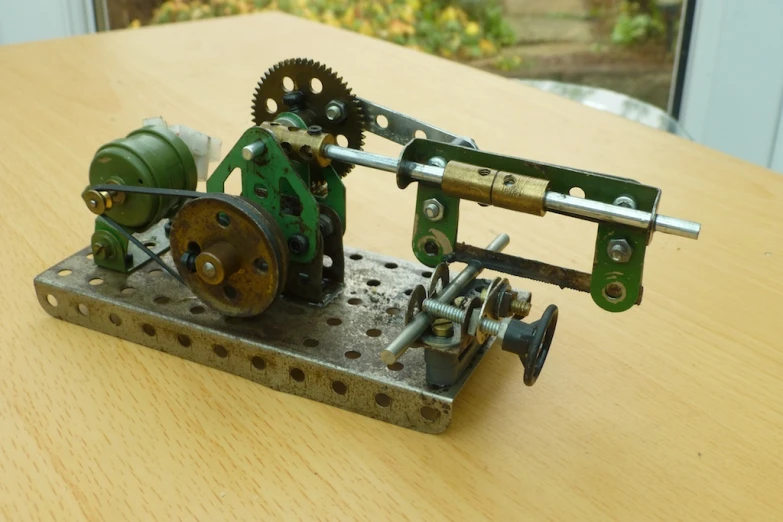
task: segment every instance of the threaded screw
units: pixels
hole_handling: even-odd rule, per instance
[[[524,317],[528,315],[531,308],[531,304],[529,300],[521,299],[513,299],[510,307],[513,314],[519,317]]]
[[[511,314],[520,317],[525,317],[529,314],[531,307],[531,303],[528,295],[528,299],[522,299],[517,297],[511,300],[509,308]],[[488,291],[485,287],[481,292],[481,299],[486,300]],[[505,290],[500,291],[505,293]],[[517,292],[513,293],[517,295]],[[501,294],[501,300],[502,298],[502,293]]]
[[[434,316],[448,319],[459,324],[465,323],[468,319],[466,310],[444,303],[442,303],[434,299],[425,299],[422,304],[422,310]],[[482,318],[479,323],[478,328],[483,332],[493,335],[498,335],[501,327],[501,323],[492,319]]]

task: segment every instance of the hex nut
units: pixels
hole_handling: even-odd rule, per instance
[[[614,262],[621,263],[627,263],[631,258],[633,253],[633,249],[626,239],[611,239],[607,246],[607,254]]]
[[[430,198],[432,199],[425,200],[423,204],[423,211],[425,215],[429,220],[434,221],[440,221],[443,217],[445,209],[443,205],[435,198]]]
[[[342,122],[346,117],[347,113],[346,108],[344,103],[338,100],[332,100],[327,104],[325,112],[328,120],[337,123]]]
[[[506,290],[499,295],[498,301],[498,305],[497,312],[498,316],[503,318],[511,316],[513,314],[512,309],[512,304],[516,297],[516,293],[512,290]]]

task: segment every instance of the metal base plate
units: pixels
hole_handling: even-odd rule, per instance
[[[424,284],[431,273],[419,265],[359,250],[346,249],[346,278],[342,293],[325,306],[315,306],[280,298],[259,317],[247,319],[227,318],[203,305],[189,290],[152,262],[128,275],[97,267],[89,257],[86,248],[39,275],[34,281],[39,302],[52,316],[255,381],[276,390],[295,394],[421,432],[440,433],[451,423],[453,401],[486,352],[489,343],[480,348],[460,379],[448,388],[436,388],[426,383],[423,349],[412,348],[396,363],[388,367],[380,360],[380,351],[401,331],[409,292],[417,284]],[[162,258],[171,265],[168,253]]]

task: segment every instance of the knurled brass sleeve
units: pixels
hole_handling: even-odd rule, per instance
[[[547,180],[496,170],[454,161],[450,161],[445,167],[441,187],[447,195],[458,197],[462,199],[541,216],[545,215],[544,200],[549,184]]]
[[[449,161],[444,170],[441,186],[442,190],[448,195],[489,205],[491,204],[492,185],[497,171],[489,169],[455,161]]]
[[[293,159],[325,167],[331,164],[331,159],[324,156],[323,151],[326,145],[332,145],[336,144],[336,140],[333,135],[326,133],[310,134],[307,130],[294,127],[289,127],[273,122],[262,122],[261,127],[271,130],[285,152]]]
[[[550,181],[506,172],[498,171],[493,184],[491,197],[493,206],[504,208],[535,215],[541,216],[545,215],[544,200]]]

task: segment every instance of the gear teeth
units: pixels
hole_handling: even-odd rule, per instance
[[[279,104],[285,92],[282,81],[285,76],[295,79],[298,88],[305,93],[305,103],[315,115],[312,124],[318,124],[326,131],[336,136],[341,135],[348,139],[348,147],[361,150],[364,145],[364,134],[367,124],[365,112],[361,104],[341,76],[334,72],[332,68],[308,58],[297,57],[283,60],[272,66],[262,75],[255,88],[251,113],[254,125],[274,119],[277,113],[270,115],[266,108],[266,99],[271,98]],[[337,124],[325,118],[325,105],[332,99],[342,100],[346,105],[347,119]],[[311,94],[303,83],[315,77],[321,80],[324,95]],[[333,165],[338,174],[343,177],[352,169],[353,165]]]

